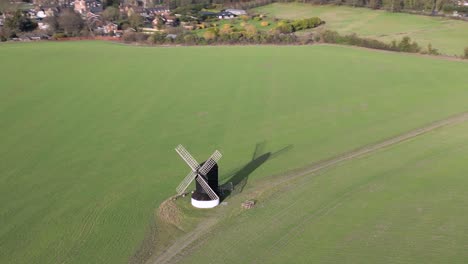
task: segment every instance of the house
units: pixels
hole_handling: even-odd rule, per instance
[[[229,12],[223,11],[219,13],[218,12],[217,17],[220,19],[232,19],[236,16],[234,14]]]
[[[40,9],[42,10],[39,10],[36,14],[37,19],[41,20],[47,17],[47,15],[45,11],[46,10]]]
[[[75,0],[74,5],[74,10],[78,13],[79,13],[83,15],[87,13],[87,12],[91,12],[95,14],[99,13],[103,11],[103,6],[101,2],[97,0]]]
[[[106,34],[113,34],[115,35],[118,29],[118,25],[114,23],[107,23],[107,24],[103,26],[103,32]]]
[[[48,30],[50,27],[50,25],[46,23],[42,22],[38,22],[38,28],[41,30]]]
[[[169,15],[170,11],[169,8],[164,7],[160,6],[161,7],[146,8],[146,13],[153,17],[157,16],[158,15]]]
[[[237,16],[244,15],[248,14],[247,13],[245,10],[241,9],[227,9],[223,11],[228,12],[229,12]]]

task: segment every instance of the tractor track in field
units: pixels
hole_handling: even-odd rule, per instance
[[[320,161],[299,169],[276,175],[277,179],[271,180],[267,186],[261,186],[262,191],[268,190],[297,178],[316,173],[323,170],[333,167],[343,162],[364,156],[378,151],[396,144],[403,142],[446,126],[459,124],[468,121],[468,112],[464,112],[429,124],[420,128],[415,129],[392,138],[387,139],[377,143],[368,145],[342,154],[329,159]],[[183,255],[187,255],[191,249],[193,244],[198,241],[206,234],[217,224],[218,218],[214,217],[202,222],[199,226],[192,231],[181,237],[175,243],[154,259],[149,260],[146,264],[161,264],[178,262],[182,251],[185,251]]]

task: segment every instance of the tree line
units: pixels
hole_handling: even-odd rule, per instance
[[[468,9],[467,7],[457,5],[458,0],[255,0],[251,1],[235,0],[157,0],[159,3],[164,4],[172,9],[189,5],[198,4],[217,4],[228,7],[247,9],[269,4],[275,2],[294,2],[318,4],[322,5],[325,4],[344,5],[356,7],[366,7],[374,9],[385,9],[394,12],[398,12],[404,10],[410,10],[431,13],[436,13],[442,11],[450,12],[451,11],[455,11],[467,13]]]

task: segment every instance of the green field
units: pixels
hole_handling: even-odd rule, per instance
[[[468,154],[468,124],[445,128],[370,156],[349,162],[316,175],[310,175],[292,182],[267,199],[260,199],[257,207],[226,220],[210,233],[205,244],[198,245],[198,249],[180,263],[203,263],[208,260],[212,263],[466,263],[468,259],[468,194],[466,190],[468,169],[466,161]]]
[[[430,43],[441,52],[448,55],[462,55],[465,47],[468,47],[468,22],[443,18],[439,18],[407,14],[373,10],[365,8],[355,8],[343,6],[333,6],[331,5],[319,6],[307,4],[286,4],[277,3],[253,9],[254,12],[265,13],[278,18],[289,19],[305,18],[317,16],[326,22],[325,28],[337,31],[344,34],[355,33],[359,35],[389,42],[393,40],[399,40],[405,36],[409,36],[424,48]]]
[[[466,82],[467,63],[401,54],[379,52],[335,46],[274,46],[149,48],[97,42],[40,43],[0,45],[0,236],[0,263],[126,263],[138,248],[153,220],[154,211],[162,201],[171,195],[188,170],[172,148],[182,142],[200,161],[218,147],[224,156],[220,163],[221,178],[249,162],[258,142],[265,142],[265,151],[276,151],[289,145],[289,150],[262,165],[249,176],[249,187],[271,175],[301,167],[316,161],[393,136],[468,109]],[[388,188],[398,195],[394,200],[369,201],[369,218],[353,212],[352,217],[358,217],[356,224],[377,223],[375,218],[384,210],[395,213],[395,221],[409,222],[403,217],[411,204],[404,203],[405,191],[415,191],[406,185],[404,173],[411,174],[410,169],[384,174],[390,168],[407,162],[403,154],[413,157],[402,148],[388,153],[393,159],[378,156],[330,172],[330,177],[318,177],[319,182],[307,182],[287,199],[299,196],[302,204],[308,202],[302,191],[312,192],[306,186],[323,190],[323,196],[317,194],[307,209],[271,236],[279,236],[303,216],[342,197],[348,189],[358,188],[374,177],[377,185],[389,179]],[[453,261],[467,256],[456,252],[468,242],[461,228],[457,237],[451,237],[451,232],[464,218],[460,208],[446,206],[445,210],[454,220],[443,225],[444,215],[429,211],[445,235],[434,253],[445,250],[443,255],[453,254]],[[322,223],[320,237],[332,243],[354,224],[345,214],[371,196],[358,193],[356,198]],[[457,170],[445,166],[442,159],[439,168],[442,176],[453,180],[437,190],[448,195],[447,200],[430,199],[420,205],[449,203],[449,197],[464,199],[459,192],[464,182]],[[416,156],[427,148],[443,148],[442,142],[453,144],[449,135],[443,142],[431,137],[410,146]],[[316,241],[312,240],[301,245],[310,247],[308,256],[320,259],[319,254],[332,254],[336,248],[323,246],[323,250],[313,251]],[[246,253],[246,261],[265,257],[241,246],[232,252]],[[265,209],[246,214],[249,221],[255,214],[266,219],[277,211]],[[407,252],[394,240],[385,251],[394,254]],[[430,224],[416,229],[396,230],[416,237]],[[412,251],[414,259],[423,262],[427,256],[420,251]],[[372,257],[378,253],[362,250],[353,257]],[[436,191],[436,172],[425,185]],[[274,208],[282,207],[280,198],[268,202]],[[365,226],[355,236],[369,238]],[[262,239],[264,251],[272,246],[267,238]],[[326,228],[339,228],[327,239]],[[244,262],[227,252],[226,259]],[[277,253],[296,252],[291,246]],[[397,194],[398,183],[407,188]],[[307,232],[314,233],[314,226],[306,225]],[[346,257],[346,250],[335,258]],[[455,131],[454,140],[462,134]],[[223,250],[230,251],[228,242]],[[413,184],[422,179],[410,179]],[[398,211],[398,204],[406,206]],[[369,171],[360,171],[364,165]]]

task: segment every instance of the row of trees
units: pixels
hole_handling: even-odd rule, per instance
[[[403,10],[408,10],[432,12],[432,13],[444,10],[449,11],[456,10],[460,12],[467,11],[462,7],[456,6],[457,0],[299,0],[255,0],[251,1],[235,0],[158,0],[159,2],[168,6],[172,9],[189,5],[198,4],[219,4],[228,7],[242,8],[246,9],[268,4],[274,2],[295,2],[321,4],[326,4],[347,5],[357,7],[367,7],[375,9],[386,9],[395,12]]]
[[[440,54],[437,49],[433,48],[431,44],[428,44],[428,48],[424,49],[417,43],[411,40],[411,38],[407,36],[403,37],[399,42],[395,40],[390,43],[386,43],[378,40],[360,37],[355,34],[341,35],[335,31],[326,30],[321,32],[317,40],[327,43],[332,43],[337,44],[357,46],[375,49],[394,51],[400,52],[419,53],[435,55],[439,55]]]
[[[314,28],[325,23],[324,21],[317,17],[313,17],[311,18],[296,20],[286,20],[280,21],[276,27],[277,30],[281,33],[292,33],[298,31],[307,29]]]
[[[257,32],[254,34],[243,31],[245,32],[234,32],[216,35],[216,34],[200,36],[191,32],[185,32],[174,37],[175,36],[162,32],[157,32],[150,35],[134,32],[129,32],[123,35],[123,39],[125,42],[132,43],[143,43],[153,45],[171,45],[175,44],[188,45],[230,45],[239,44],[243,45],[254,44],[294,44],[299,43],[299,39],[293,34],[284,34],[264,32]]]

